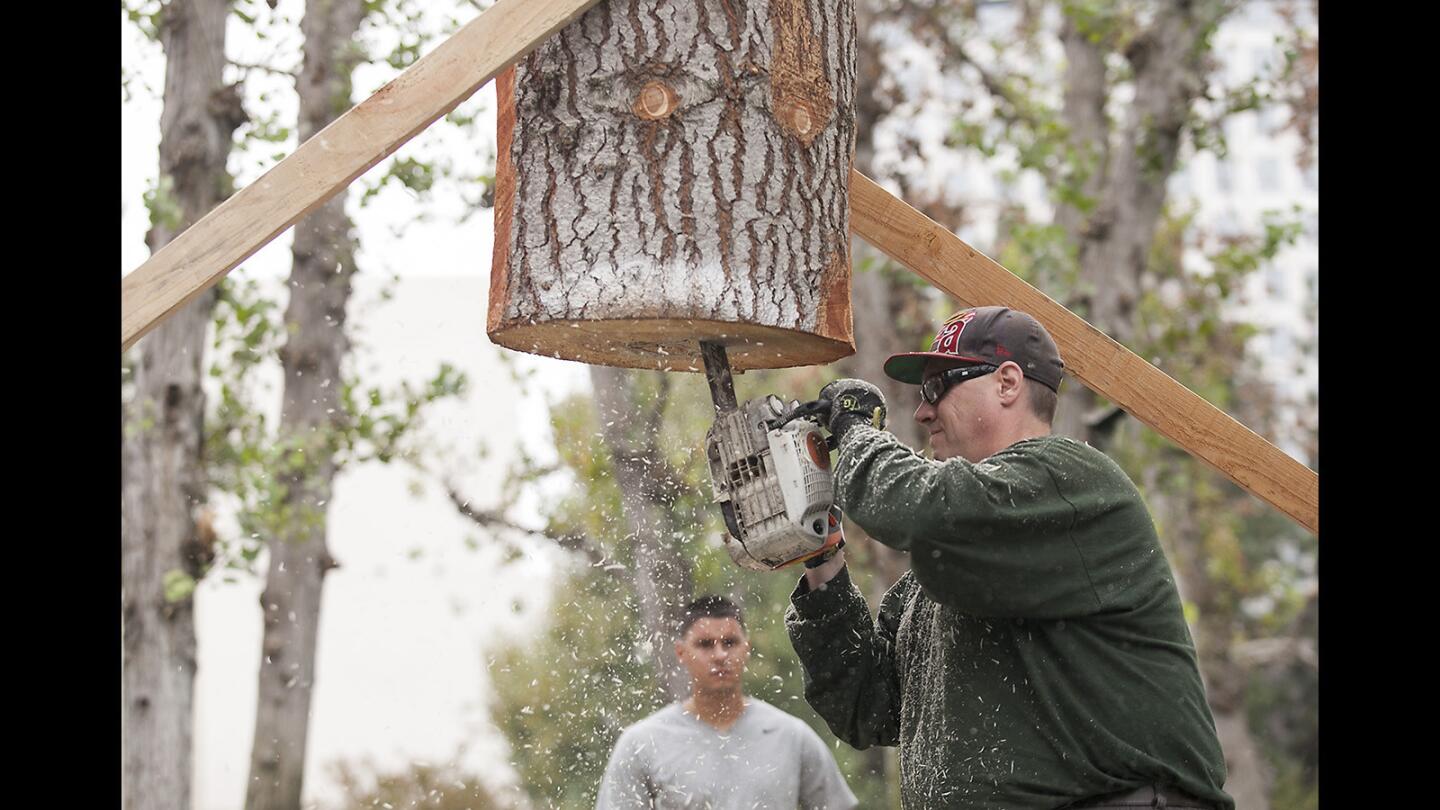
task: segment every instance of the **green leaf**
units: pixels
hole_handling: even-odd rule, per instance
[[[166,603],[173,604],[178,603],[190,598],[196,587],[195,579],[183,571],[176,569],[172,569],[165,572],[162,576],[162,587]]]

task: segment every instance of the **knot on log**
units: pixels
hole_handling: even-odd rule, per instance
[[[669,116],[679,105],[679,96],[672,88],[663,82],[652,80],[644,85],[637,94],[632,106],[632,111],[641,118],[647,120],[658,120]]]
[[[833,115],[834,92],[824,73],[824,55],[803,7],[799,4],[776,3],[771,6],[771,20],[776,38],[770,75],[774,115],[778,124],[808,148]]]

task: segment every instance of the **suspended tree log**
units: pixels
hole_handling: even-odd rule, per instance
[[[855,28],[852,3],[832,0],[697,0],[681,3],[601,3],[497,78],[499,149],[496,182],[496,231],[488,326],[492,341],[513,349],[602,365],[700,371],[700,340],[723,343],[735,370],[824,364],[854,352],[849,287],[849,181],[854,141]]]

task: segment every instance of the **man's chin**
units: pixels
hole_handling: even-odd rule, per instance
[[[698,685],[699,691],[714,693],[729,693],[733,692],[739,688],[741,683],[739,677],[727,679],[712,678],[702,685]]]

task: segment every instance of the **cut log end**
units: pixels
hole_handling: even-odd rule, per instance
[[[501,325],[488,333],[494,343],[514,350],[591,364],[668,371],[688,371],[704,374],[705,368],[699,342],[708,341],[725,346],[733,371],[827,364],[855,353],[853,340],[831,338],[805,332],[753,324],[700,320],[646,319],[620,319],[612,320],[555,320],[537,323],[519,322]]]

